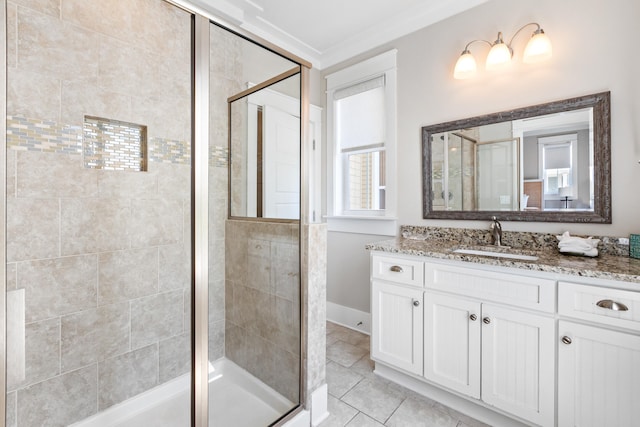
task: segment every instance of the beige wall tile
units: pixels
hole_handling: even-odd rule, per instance
[[[11,0],[11,2],[17,5],[35,10],[57,18],[60,16],[60,0]]]
[[[209,324],[209,346],[208,350],[209,354],[209,360],[214,361],[219,359],[225,356],[225,324],[224,319],[216,322]]]
[[[52,258],[59,255],[59,203],[57,199],[25,199],[7,198],[7,261],[11,262],[32,259]]]
[[[166,93],[155,87],[149,89],[150,94],[142,94],[132,97],[132,120],[136,122],[147,126],[149,138],[158,137],[181,141],[190,141],[191,127],[191,100],[190,91],[185,88],[175,89],[167,88]],[[166,72],[173,72],[178,77],[179,72],[188,75],[190,70],[188,66]],[[161,91],[163,95],[151,95],[152,91]]]
[[[70,255],[128,249],[131,245],[130,231],[131,217],[131,201],[126,199],[61,199],[61,222],[60,226],[61,242],[61,255]]]
[[[175,199],[185,199],[189,200],[191,196],[191,165],[171,164],[152,162],[149,165],[149,170],[157,175],[158,183],[158,194],[164,197]]]
[[[179,290],[137,299],[131,302],[131,347],[134,349],[163,340],[182,333],[183,331],[183,313],[184,303],[182,290]]]
[[[190,287],[183,290],[184,307],[183,308],[183,316],[184,320],[183,325],[183,331],[189,333],[190,333],[191,329],[191,314],[192,310],[191,307],[192,303],[191,298],[192,293]]]
[[[99,196],[104,197],[131,198],[145,197],[150,198],[157,194],[157,182],[158,178],[155,172],[114,171],[113,171],[99,171],[98,176]]]
[[[100,87],[107,91],[129,95],[140,98],[155,97],[155,98],[174,97],[178,99],[190,93],[191,80],[190,62],[184,62],[160,56],[149,51],[142,46],[122,42],[111,38],[101,37],[100,42],[98,83]]]
[[[190,248],[183,244],[178,244],[168,245],[159,247],[159,292],[170,290],[188,288],[191,284],[191,253]]]
[[[16,196],[16,151],[11,149],[6,149],[6,196],[11,198]]]
[[[131,110],[131,98],[129,95],[110,92],[97,87],[95,81],[89,80],[84,80],[80,81],[63,81],[61,87],[60,121],[67,124],[82,125],[84,116],[87,115],[129,122],[133,122],[133,116]]]
[[[224,280],[209,280],[208,297],[209,295],[208,314],[209,324],[225,319],[225,285]]]
[[[89,416],[96,412],[97,392],[97,379],[96,366],[94,365],[75,371],[35,384],[20,391],[17,397],[17,418],[19,426],[33,426],[56,425],[60,426],[72,424]]]
[[[7,72],[7,114],[17,116],[58,121],[60,120],[60,107],[61,103],[60,86],[61,84],[59,79],[48,74],[44,73],[9,68]]]
[[[17,267],[16,263],[7,263],[6,266],[6,290],[9,291],[17,289]]]
[[[13,390],[35,383],[54,377],[60,373],[60,322],[59,318],[55,318],[39,322],[30,323],[25,326],[25,359],[26,373],[25,380],[17,384],[7,383],[8,390]],[[8,347],[6,351],[12,351]]]
[[[16,416],[17,392],[10,392],[12,393],[7,393],[6,398],[6,427],[16,427]]]
[[[208,264],[209,268],[209,280],[224,280],[225,276],[225,259],[226,255],[225,240],[223,239],[213,240],[210,233],[209,250],[209,260]]]
[[[85,0],[63,0],[62,5],[62,13],[65,20],[88,29],[105,34],[123,41],[138,44],[161,55],[189,59],[188,53],[190,44],[189,21],[189,14],[165,2],[149,0],[130,0],[126,2],[119,2],[107,1],[92,3]],[[155,25],[142,25],[146,22],[151,22]],[[168,33],[172,37],[162,37]]]
[[[157,199],[134,199],[132,202],[132,231],[131,235],[133,247],[144,247],[154,245],[161,245],[174,244],[182,241],[183,235],[183,208],[182,201],[178,199],[168,199],[161,198]]]
[[[7,3],[7,22],[6,26],[7,44],[7,68],[15,68],[17,65],[17,6],[12,3]]]
[[[191,337],[189,333],[184,333],[159,342],[159,382],[163,383],[184,374],[190,372],[191,366]]]
[[[85,366],[125,352],[129,350],[130,330],[129,303],[120,303],[91,309],[61,317],[61,370],[65,372]]]
[[[94,307],[96,307],[97,256],[93,255],[78,256],[23,262],[18,264],[17,280],[18,288],[24,288],[26,299],[26,311],[25,315],[27,323],[59,316]]]
[[[158,252],[157,248],[133,249],[132,250],[102,253],[99,254],[98,305],[103,305],[138,298],[156,293],[158,289]]]
[[[217,195],[210,195],[209,200],[209,232],[210,238],[215,240],[224,239],[225,233],[225,224],[228,214],[227,196],[225,194],[221,196]]]
[[[56,197],[92,197],[98,194],[98,171],[84,168],[81,155],[58,154],[26,151],[17,151],[17,196],[33,198]]]
[[[99,51],[98,36],[94,33],[72,25],[65,25],[60,19],[24,8],[20,8],[18,12],[18,43],[17,58],[20,70],[32,71],[46,73],[50,76],[64,80],[93,79],[97,78]]]
[[[273,293],[271,277],[271,242],[265,240],[249,238],[247,242],[247,263],[246,267],[249,274],[248,279],[245,285],[252,288],[258,289],[264,292]]]
[[[100,362],[98,376],[99,387],[98,396],[98,410],[103,410],[107,408],[154,387],[158,384],[158,348],[157,343],[149,346]]]

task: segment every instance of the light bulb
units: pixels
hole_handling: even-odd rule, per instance
[[[523,56],[523,63],[533,63],[543,61],[552,57],[552,46],[550,40],[543,30],[539,28],[533,35],[526,47]]]
[[[454,79],[465,79],[473,77],[476,73],[477,67],[475,59],[468,50],[465,50],[458,59],[455,66],[454,73]]]
[[[493,70],[498,69],[507,64],[510,63],[512,55],[511,50],[504,42],[500,41],[495,43],[492,47],[487,57],[486,64],[486,70]]]

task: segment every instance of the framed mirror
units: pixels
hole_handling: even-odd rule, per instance
[[[456,219],[465,220],[488,219],[495,215],[499,220],[516,221],[577,222],[611,223],[610,104],[610,92],[595,94],[429,126],[422,127],[423,161],[423,218],[428,219]]]

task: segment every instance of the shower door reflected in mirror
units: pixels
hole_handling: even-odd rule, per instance
[[[191,14],[164,1],[147,1],[141,9],[127,1],[69,0],[58,2],[28,2],[8,0],[8,33],[14,47],[7,74],[7,258],[8,342],[7,425],[21,427],[52,425],[98,426],[190,425],[190,390],[191,182]]]

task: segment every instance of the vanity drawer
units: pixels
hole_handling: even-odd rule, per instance
[[[425,263],[425,287],[438,290],[481,299],[484,301],[497,302],[551,313],[555,312],[555,281],[551,280],[505,273],[497,273],[475,269],[437,264]]]
[[[558,311],[560,315],[591,321],[618,327],[639,330],[640,326],[640,292],[607,288],[566,282],[559,282],[559,301]]]
[[[372,277],[379,279],[416,286],[422,287],[424,274],[423,269],[424,263],[421,261],[396,257],[389,257],[377,255],[372,255]]]

